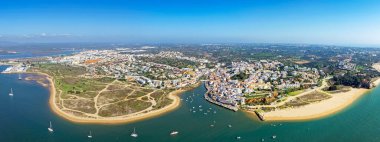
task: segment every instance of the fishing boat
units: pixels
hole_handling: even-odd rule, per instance
[[[135,130],[135,127],[134,130],[131,134],[130,136],[133,137],[138,137],[138,135]]]
[[[52,125],[51,120],[50,122],[50,126],[48,127],[48,131],[51,132],[53,132],[54,131]]]
[[[88,137],[87,135],[88,138],[92,138],[92,132],[90,130]]]
[[[178,134],[180,132],[176,131],[173,131],[169,134],[173,136]]]
[[[9,96],[13,96],[14,94],[13,93],[13,89],[11,88],[9,95]]]
[[[239,136],[237,136],[236,139],[239,140],[242,138]]]

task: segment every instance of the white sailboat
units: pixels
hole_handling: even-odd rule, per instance
[[[9,96],[13,96],[14,94],[13,93],[13,89],[11,87],[11,90],[9,94]]]
[[[51,120],[50,122],[50,126],[48,127],[48,131],[51,132],[53,132],[54,131],[52,125]]]
[[[135,127],[133,133],[131,133],[131,137],[138,137],[138,135],[135,130]]]
[[[88,137],[87,135],[88,138],[92,138],[92,132],[90,130]]]
[[[173,136],[178,134],[180,132],[176,131],[173,131],[169,134]]]

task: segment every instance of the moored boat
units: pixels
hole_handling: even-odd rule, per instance
[[[180,132],[176,131],[173,131],[169,134],[173,136],[178,134]]]

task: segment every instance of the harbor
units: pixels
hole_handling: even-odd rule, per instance
[[[215,104],[224,108],[234,111],[238,111],[239,110],[238,107],[236,107],[228,105],[218,102],[214,100],[208,96],[208,93],[205,93],[204,96],[205,99],[211,103]]]

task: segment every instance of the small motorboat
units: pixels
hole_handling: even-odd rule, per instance
[[[178,134],[180,132],[176,131],[173,131],[169,134],[173,136]]]

